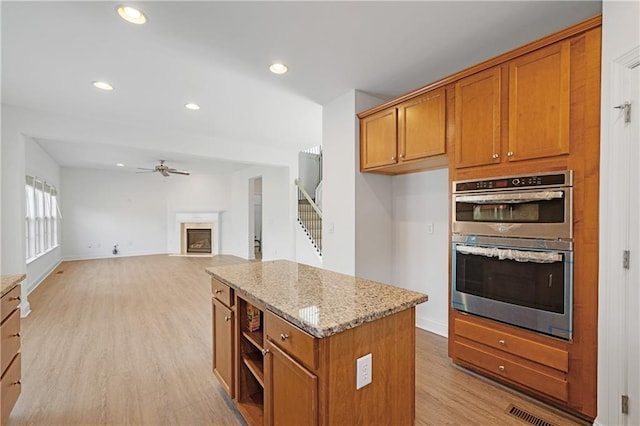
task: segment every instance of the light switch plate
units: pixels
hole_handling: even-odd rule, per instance
[[[356,390],[360,389],[372,382],[372,354],[370,353],[366,355],[357,359],[356,364]]]

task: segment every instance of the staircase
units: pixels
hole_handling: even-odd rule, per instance
[[[302,227],[309,239],[311,243],[317,251],[319,256],[322,256],[322,212],[302,186],[297,178],[295,182],[298,188],[298,222]]]

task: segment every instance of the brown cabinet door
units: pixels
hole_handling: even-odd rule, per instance
[[[361,170],[369,169],[384,166],[392,165],[397,163],[397,112],[396,108],[390,108],[369,117],[362,119],[360,123],[361,133]]]
[[[233,356],[234,352],[233,343],[233,327],[234,321],[233,316],[233,312],[219,301],[213,298],[213,372],[218,378],[220,382],[230,396],[234,398],[233,379]]]
[[[509,64],[509,148],[507,155],[509,161],[515,161],[569,154],[569,144],[570,74],[570,41],[567,40],[536,51],[516,59]]]
[[[445,136],[445,108],[446,100],[444,87],[427,93],[403,104],[398,107],[398,131],[399,157],[400,161],[414,160],[436,155],[444,154],[446,145]]]
[[[455,86],[455,166],[459,168],[491,164],[500,162],[501,118],[501,67],[495,67],[460,80]]]
[[[317,377],[273,344],[267,340],[265,347],[267,351],[265,357],[265,420],[267,425],[300,426],[298,425],[312,426],[318,424],[318,388]]]

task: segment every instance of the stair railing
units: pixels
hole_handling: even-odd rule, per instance
[[[298,189],[298,221],[303,227],[319,254],[321,255],[322,247],[322,212],[313,199],[305,189],[299,179],[295,179],[295,183]]]

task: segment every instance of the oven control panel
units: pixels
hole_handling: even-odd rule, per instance
[[[454,183],[454,191],[458,192],[484,190],[497,190],[514,188],[533,187],[560,186],[571,186],[571,181],[572,175],[570,170],[565,172],[546,174],[531,175],[515,176],[465,181],[459,181]]]

